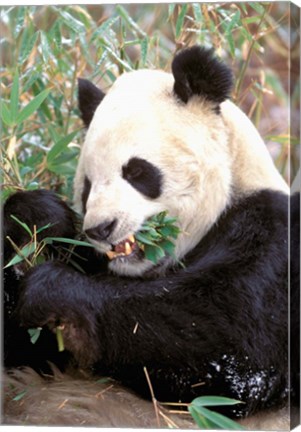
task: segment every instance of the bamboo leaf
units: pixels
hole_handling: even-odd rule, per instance
[[[215,430],[217,429],[221,429],[221,427],[219,427],[214,423],[207,419],[198,412],[198,410],[191,406],[187,408],[188,409],[192,417],[197,425],[200,429],[211,429]]]
[[[30,340],[32,344],[35,344],[37,341],[40,335],[42,328],[34,328],[32,329],[28,329],[28,332],[30,336]]]
[[[20,220],[15,216],[14,215],[10,215],[10,217],[14,220],[26,230],[31,237],[33,236],[32,232],[26,223],[25,223]]]
[[[195,18],[198,23],[201,23],[202,19],[202,14],[201,7],[200,3],[192,3],[192,7],[194,15]]]
[[[130,28],[136,32],[141,36],[146,39],[147,35],[132,18],[123,6],[119,5],[115,7],[117,12],[120,15],[129,26]]]
[[[265,9],[263,5],[258,2],[249,2],[249,6],[253,9],[258,13],[261,15],[263,14]]]
[[[47,63],[48,63],[50,58],[52,55],[50,46],[48,40],[46,33],[42,31],[40,32],[41,42],[42,54],[44,62]]]
[[[146,63],[148,48],[148,40],[149,39],[145,38],[140,41],[141,50],[141,66],[144,67]]]
[[[10,104],[10,117],[13,124],[17,123],[16,122],[18,112],[19,100],[19,74],[17,69],[14,76],[14,78],[11,91]]]
[[[137,240],[144,244],[154,246],[156,246],[156,243],[150,239],[147,235],[141,232],[137,232],[135,236]]]
[[[245,428],[239,424],[223,415],[216,412],[214,412],[202,406],[203,407],[199,406],[196,408],[195,406],[194,408],[200,415],[204,417],[212,423],[210,424],[214,424],[216,429],[217,428],[229,430],[245,430]],[[190,406],[189,406],[188,408],[191,413],[190,408]]]
[[[23,247],[18,254],[14,256],[4,268],[9,268],[7,267],[13,266],[21,262],[35,251],[35,245],[34,243],[30,243],[30,244]]]
[[[23,122],[35,112],[40,106],[47,97],[50,91],[50,89],[45,89],[26,105],[19,114],[17,118],[17,124],[21,124]]]
[[[63,20],[64,24],[76,33],[80,33],[84,34],[86,32],[84,24],[80,21],[75,18],[69,13],[65,11],[60,8],[56,8],[56,9],[61,16]]]
[[[6,103],[2,100],[0,102],[0,112],[1,118],[3,122],[4,123],[8,126],[12,126],[13,122],[12,120],[10,111]]]
[[[43,240],[46,244],[52,244],[53,242],[53,241],[66,243],[74,245],[90,247],[94,247],[93,245],[87,242],[72,239],[57,237],[48,237]]]
[[[187,4],[183,4],[180,6],[181,10],[178,16],[176,24],[176,32],[175,36],[177,40],[180,37],[182,30],[186,13],[187,11]]]
[[[156,245],[154,246],[156,247],[150,247],[147,245],[146,244],[144,251],[146,259],[150,260],[151,261],[155,264],[157,264],[157,262],[165,256],[165,254],[164,250],[160,247]]]
[[[172,3],[168,5],[168,19],[170,19],[174,12],[176,4],[174,3]]]
[[[235,14],[234,13],[230,21],[231,22],[227,25],[226,32],[226,33],[230,33],[239,22],[240,20],[240,10],[237,10]]]
[[[38,36],[38,34],[40,33],[36,32],[31,36],[27,35],[24,34],[24,36],[22,40],[22,44],[20,50],[20,55],[19,60],[22,65],[25,62],[32,51],[36,43]]]
[[[217,396],[202,396],[196,398],[192,401],[191,405],[196,407],[203,406],[227,406],[234,405],[242,403],[241,401],[230,398]]]
[[[56,157],[58,155],[67,148],[67,147],[80,130],[76,130],[64,137],[57,141],[48,153],[47,156],[47,162],[49,163],[53,161]]]
[[[20,400],[26,395],[27,391],[28,390],[25,390],[21,392],[11,400],[15,401],[19,401]]]

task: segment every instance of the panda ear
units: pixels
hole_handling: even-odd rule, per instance
[[[81,117],[86,127],[88,128],[90,124],[97,107],[105,96],[105,94],[91,82],[85,79],[79,78],[78,81],[78,98],[79,108],[81,113]]]
[[[214,103],[218,109],[220,103],[229,97],[233,84],[233,78],[232,71],[214,55],[214,50],[198,46],[195,46],[190,48],[180,51],[175,57],[172,63],[172,72],[175,80],[174,87],[175,94],[185,103],[194,95],[200,96]]]

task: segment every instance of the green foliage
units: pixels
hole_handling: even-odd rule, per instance
[[[287,64],[286,40],[290,40],[287,5],[255,2],[244,3],[228,3],[154,4],[70,6],[26,6],[2,7],[0,20],[2,31],[1,97],[0,114],[2,134],[0,139],[3,200],[14,190],[22,189],[51,188],[72,201],[72,183],[78,159],[80,144],[83,140],[82,124],[78,117],[76,97],[77,78],[81,76],[92,79],[104,89],[110,86],[122,72],[147,67],[169,69],[174,52],[183,47],[198,43],[207,46],[214,46],[218,54],[233,67],[237,79],[233,96],[236,102],[249,114],[259,127],[269,119],[269,106],[288,107],[289,91],[286,87],[286,77],[282,78],[277,69],[272,67],[271,54],[277,58],[276,64]],[[289,127],[279,130],[271,120],[272,127],[268,129],[267,139],[278,146],[276,164],[286,176],[290,141]],[[291,149],[292,167],[298,167],[298,148],[294,145]],[[299,109],[299,97],[291,97],[291,110]],[[292,82],[292,88],[298,88],[298,82]],[[296,129],[293,140],[299,136]]]
[[[42,328],[38,327],[40,328],[35,328],[29,329],[27,330],[30,337],[30,340],[32,344],[35,344],[37,341],[40,335]]]
[[[29,235],[28,243],[20,249],[9,237],[8,238],[16,252],[16,255],[6,264],[5,268],[16,265],[24,261],[26,262],[29,268],[34,266],[38,263],[40,263],[49,258],[47,254],[47,246],[51,245],[55,246],[58,252],[63,249],[61,243],[65,243],[70,246],[66,254],[64,249],[64,257],[60,257],[62,261],[68,262],[73,265],[78,269],[82,271],[72,259],[71,257],[73,253],[73,247],[75,246],[94,247],[89,243],[81,240],[57,237],[44,237],[41,241],[37,242],[37,235],[41,232],[48,229],[51,225],[51,223],[37,229],[36,229],[35,225],[32,230],[27,224],[21,221],[13,215],[10,217],[17,222]]]
[[[196,423],[199,428],[204,429],[213,429],[240,430],[244,430],[244,427],[232,420],[225,416],[211,410],[205,407],[220,406],[226,406],[235,405],[243,402],[232,399],[224,397],[214,396],[202,396],[193,400],[191,404],[188,407],[188,409]]]
[[[176,218],[168,217],[166,212],[164,211],[150,218],[144,223],[139,231],[135,235],[139,245],[144,251],[146,258],[156,264],[160,259],[167,255],[169,255],[175,259],[176,259],[174,253],[175,245],[171,239],[176,239],[180,233],[180,229],[176,225]]]

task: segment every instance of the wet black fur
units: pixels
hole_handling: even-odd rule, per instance
[[[60,262],[48,262],[38,266],[25,275],[18,297],[17,320],[27,328],[44,325],[51,320],[70,323],[85,330],[85,339],[78,341],[93,358],[93,367],[97,372],[115,377],[144,396],[149,398],[149,391],[142,367],[147,367],[158,400],[170,401],[179,399],[189,401],[197,395],[225,395],[243,400],[246,404],[231,408],[226,413],[235,416],[253,412],[259,408],[277,403],[285,397],[288,384],[287,377],[287,293],[287,260],[288,244],[287,219],[288,197],[279,193],[266,190],[240,200],[225,212],[198,246],[185,257],[185,268],[170,270],[166,276],[147,280],[114,276],[107,273],[102,263],[94,264],[95,275],[84,275]],[[35,221],[39,225],[39,195],[37,191],[35,205],[31,199],[26,204],[26,194],[21,199]],[[53,220],[65,208],[65,204],[55,200],[54,207],[53,196],[49,191],[49,220]],[[14,346],[13,342],[5,345],[8,351]],[[262,384],[258,386],[254,377],[261,378]],[[40,195],[45,206],[45,190]],[[62,233],[68,226],[61,224]],[[202,386],[190,387],[204,381]],[[16,365],[18,352],[14,352]]]

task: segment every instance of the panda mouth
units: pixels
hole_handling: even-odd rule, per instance
[[[120,258],[124,258],[128,259],[134,257],[139,257],[143,251],[136,241],[134,235],[130,235],[129,237],[115,245],[112,246],[112,250],[106,252],[106,254],[111,261]]]

